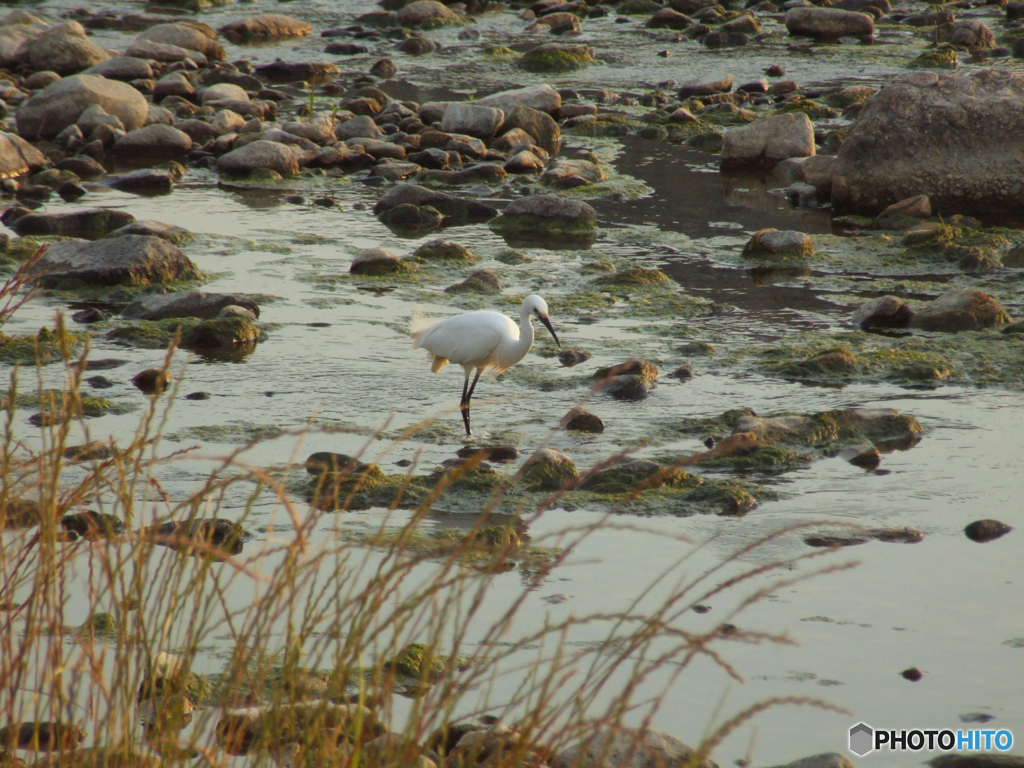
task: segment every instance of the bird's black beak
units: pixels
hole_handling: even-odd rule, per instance
[[[561,348],[561,346],[557,336],[551,325],[548,316],[540,316],[539,319],[549,331],[553,337],[558,347]]]

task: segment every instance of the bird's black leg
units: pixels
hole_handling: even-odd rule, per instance
[[[470,401],[474,390],[482,370],[478,368],[471,386],[467,376],[464,386],[463,398],[460,406],[462,413],[467,436],[471,434],[470,421]]]

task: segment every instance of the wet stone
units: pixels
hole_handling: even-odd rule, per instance
[[[114,382],[102,375],[98,375],[90,377],[85,380],[88,385],[94,388],[101,389],[110,388],[114,386]]]
[[[376,275],[391,274],[404,271],[409,268],[389,250],[381,248],[374,248],[361,251],[352,262],[349,269],[350,273],[360,275]]]
[[[559,362],[566,367],[572,367],[588,360],[592,356],[588,353],[577,349],[571,348],[562,350],[558,356]]]
[[[464,293],[487,294],[491,295],[501,293],[502,285],[496,274],[491,270],[486,268],[475,271],[465,280],[444,289],[446,293]]]
[[[894,329],[907,328],[913,322],[914,312],[903,300],[893,296],[883,296],[865,303],[854,312],[851,318],[852,323],[865,331],[872,328],[887,329]]]
[[[163,369],[151,368],[142,371],[135,375],[131,380],[134,386],[147,395],[158,395],[164,392],[170,384],[172,377],[169,371]]]
[[[983,543],[995,540],[1003,536],[1011,531],[1011,527],[997,520],[987,519],[973,522],[966,526],[964,530],[965,535],[970,539],[978,543]]]
[[[459,458],[467,459],[482,455],[482,460],[504,463],[511,462],[518,458],[519,454],[518,449],[513,446],[505,445],[497,445],[495,446],[483,446],[477,447],[467,446],[459,449],[456,454]]]
[[[604,423],[600,418],[580,407],[575,407],[561,420],[561,428],[579,432],[598,433],[603,432],[605,427]]]

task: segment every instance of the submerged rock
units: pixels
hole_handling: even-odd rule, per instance
[[[381,248],[365,249],[358,254],[351,264],[349,270],[351,274],[366,275],[380,275],[397,273],[409,270],[409,266],[387,249]]]
[[[484,268],[473,272],[466,280],[452,285],[444,289],[446,293],[471,293],[491,295],[501,293],[502,285],[498,277],[492,270]]]
[[[51,244],[33,271],[33,280],[48,288],[79,284],[89,286],[132,285],[145,285],[195,279],[201,276],[199,270],[176,246],[160,238],[133,235],[91,242],[78,240],[67,240]]]
[[[158,320],[181,317],[194,317],[202,319],[211,319],[219,316],[225,307],[236,306],[247,308],[258,318],[260,309],[255,301],[247,297],[231,294],[209,293],[197,291],[186,291],[176,293],[154,294],[141,297],[127,307],[122,313],[122,317],[145,320]]]
[[[72,531],[87,540],[94,541],[119,535],[124,532],[126,528],[123,522],[114,515],[90,511],[65,515],[59,522],[65,530]]]
[[[546,238],[571,240],[592,238],[597,232],[597,214],[594,208],[580,201],[549,195],[532,195],[512,201],[501,215],[490,222],[492,229],[513,239]]]
[[[522,474],[522,479],[529,489],[535,491],[552,491],[559,490],[564,486],[573,484],[579,479],[579,473],[574,462],[566,454],[550,449],[545,448],[539,450],[528,459]]]
[[[429,261],[439,260],[450,261],[475,261],[481,258],[466,247],[453,241],[441,239],[435,239],[425,243],[417,248],[413,253],[413,257]]]
[[[490,206],[456,197],[443,192],[432,190],[413,184],[400,184],[390,189],[374,207],[373,212],[379,216],[386,211],[399,205],[430,206],[445,216],[457,221],[484,221],[496,215],[497,211]]]
[[[851,318],[852,323],[864,330],[872,328],[892,329],[905,328],[909,327],[914,317],[914,312],[903,300],[893,296],[883,296],[865,303],[854,312]]]
[[[240,314],[233,314],[204,321],[188,329],[181,337],[181,348],[193,350],[226,350],[236,346],[254,343],[259,339],[260,333],[258,328],[252,320]]]
[[[133,223],[136,219],[126,212],[114,209],[87,209],[65,213],[30,213],[19,218],[10,226],[20,236],[44,235],[96,239],[100,238],[121,227]]]
[[[46,721],[42,722],[27,722],[10,724],[0,729],[0,744],[12,746],[17,749],[51,752],[61,752],[75,750],[85,738],[85,732],[79,725],[60,722]]]
[[[131,381],[134,386],[147,395],[158,395],[166,391],[172,380],[172,376],[169,371],[164,369],[150,368],[140,372],[133,377]]]
[[[832,202],[838,212],[874,214],[889,205],[916,195],[927,195],[932,208],[944,214],[966,213],[990,216],[1018,212],[1024,204],[1024,148],[1017,139],[1024,133],[1024,77],[1010,72],[982,71],[963,77],[925,73],[916,74],[879,92],[869,101],[850,130],[837,155]]]
[[[599,433],[603,432],[605,427],[604,423],[600,418],[581,407],[573,407],[563,418],[560,423],[561,428],[575,431],[591,433]]]
[[[755,233],[745,246],[741,255],[748,258],[806,258],[814,255],[814,248],[810,237],[804,233],[793,231],[780,231],[773,229],[766,229]]]
[[[982,290],[972,289],[966,289],[943,294],[919,310],[913,318],[911,326],[920,330],[945,332],[978,331],[1007,324],[1011,321],[999,301]]]
[[[966,526],[964,530],[965,535],[971,540],[979,543],[983,543],[997,539],[1010,532],[1013,528],[997,520],[987,519],[973,522]]]

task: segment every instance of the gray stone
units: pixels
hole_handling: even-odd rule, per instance
[[[926,331],[949,332],[976,331],[1007,324],[1011,321],[999,301],[982,290],[972,289],[964,289],[943,294],[918,311],[912,320],[911,327]]]
[[[591,206],[581,201],[549,195],[533,195],[514,200],[504,210],[501,216],[491,221],[491,227],[508,238],[543,238],[585,239],[593,237],[597,229],[597,213]]]
[[[1018,215],[1024,204],[1024,145],[1019,141],[1024,132],[1024,77],[1009,72],[981,71],[965,77],[920,73],[889,86],[873,96],[851,128],[838,153],[831,201],[837,212],[874,214],[891,204],[916,195],[927,195],[933,210],[949,214]]]
[[[51,138],[76,122],[83,111],[93,105],[98,105],[108,113],[117,117],[128,131],[143,126],[148,110],[146,99],[135,89],[127,84],[94,75],[75,75],[58,81],[39,92],[26,102],[18,112],[16,120],[19,135],[32,138]]]
[[[56,235],[68,237],[95,239],[102,237],[112,231],[135,221],[134,217],[127,212],[113,209],[87,209],[73,212],[55,213],[34,213],[23,216],[15,221],[10,227],[20,236],[33,235]]]
[[[504,164],[504,169],[507,173],[516,174],[537,173],[544,170],[544,162],[531,152],[526,149],[517,153]]]
[[[372,275],[388,274],[401,271],[406,267],[389,249],[379,248],[373,248],[361,251],[352,262],[349,270],[351,274]]]
[[[419,0],[403,7],[397,14],[397,20],[402,27],[411,28],[423,27],[428,28],[461,23],[461,18],[446,6],[435,0]]]
[[[557,159],[552,161],[540,179],[548,183],[553,183],[571,177],[581,178],[591,183],[599,182],[606,178],[604,171],[595,163],[581,159]]]
[[[551,116],[543,111],[519,105],[506,112],[504,120],[498,129],[498,133],[504,136],[514,129],[520,129],[530,136],[535,144],[554,156],[560,151],[561,143],[560,128]]]
[[[185,155],[192,149],[192,140],[188,134],[171,126],[160,124],[153,124],[128,133],[117,141],[113,148],[115,155],[136,163],[145,161],[148,165]]]
[[[642,731],[621,726],[613,728],[599,728],[584,740],[562,751],[553,763],[553,768],[688,768],[695,753],[693,749],[684,743],[668,735],[653,729]],[[714,762],[706,758],[692,768],[718,768]]]
[[[766,229],[755,233],[745,246],[742,255],[746,257],[781,257],[786,258],[811,256],[814,252],[813,244],[809,236],[804,233],[796,231],[780,231],[773,229]]]
[[[246,174],[254,170],[264,168],[272,170],[284,176],[293,176],[299,172],[298,158],[302,153],[289,146],[269,141],[257,140],[222,156],[218,161],[219,170],[226,173],[241,175]]]
[[[207,57],[202,53],[175,45],[147,40],[136,39],[125,52],[125,57],[130,57],[155,61],[165,63],[173,63],[188,60],[195,62],[197,66],[204,67],[209,63]]]
[[[219,83],[206,88],[201,95],[201,103],[204,105],[211,102],[232,100],[241,101],[250,101],[250,97],[245,89],[237,85],[229,83]]]
[[[906,328],[911,324],[915,312],[901,299],[894,296],[883,296],[867,302],[859,307],[852,315],[851,322],[862,329],[866,330],[872,328]]]
[[[389,190],[374,207],[373,212],[379,216],[388,210],[402,205],[431,206],[445,216],[460,221],[478,221],[490,219],[498,212],[492,207],[473,201],[466,200],[443,192],[432,190],[413,184],[399,184]]]
[[[153,79],[154,73],[148,60],[129,56],[123,56],[108,59],[92,66],[82,74],[96,75],[110,79],[128,82],[135,80]]]
[[[68,22],[48,30],[28,44],[28,59],[33,69],[54,71],[61,75],[75,74],[92,66],[113,57],[110,52],[93,44],[86,36],[84,28],[78,22]]]
[[[236,43],[240,43],[253,40],[308,36],[312,34],[312,27],[308,23],[301,20],[280,14],[266,14],[232,22],[221,27],[218,31],[227,39]]]
[[[517,106],[522,106],[551,114],[561,107],[562,102],[560,94],[549,85],[544,84],[500,92],[474,101],[475,105],[499,108],[507,114]]]
[[[500,109],[463,102],[453,102],[446,108],[441,123],[441,130],[450,133],[460,133],[481,138],[489,138],[494,136],[505,117],[504,112]]]
[[[245,308],[258,318],[260,309],[255,301],[247,297],[230,294],[209,293],[198,291],[187,291],[143,296],[128,306],[122,313],[122,317],[134,319],[155,321],[169,318],[192,317],[203,319],[210,319],[220,316],[225,307],[236,306]]]
[[[794,157],[807,157],[815,155],[815,148],[813,127],[807,116],[801,113],[791,113],[763,118],[743,126],[726,131],[721,152],[720,163],[722,170],[771,168],[781,160]]]
[[[138,170],[106,180],[107,185],[115,189],[143,194],[162,194],[170,192],[176,179],[172,174],[166,171]]]
[[[76,126],[81,132],[83,137],[90,137],[102,126],[106,126],[115,131],[124,131],[124,125],[118,117],[111,115],[98,105],[94,104],[83,111],[76,122]]]
[[[0,132],[0,178],[6,179],[19,176],[33,169],[41,167],[46,164],[47,159],[40,151],[16,134]]]
[[[41,21],[37,24],[13,24],[0,26],[0,67],[12,69],[26,62],[28,54],[28,47],[29,43],[43,33],[49,25]]]
[[[695,97],[707,96],[722,93],[727,93],[731,90],[734,78],[730,75],[695,79],[683,84],[678,93],[678,99],[683,100]]]
[[[199,120],[184,120],[175,122],[174,127],[179,130],[187,134],[191,139],[194,145],[201,146],[216,138],[218,134],[212,124]],[[244,125],[244,118],[242,122]]]
[[[281,127],[282,130],[293,135],[298,136],[319,145],[335,139],[333,122],[329,118],[321,117],[316,119],[284,123]]]
[[[209,61],[225,60],[226,56],[223,46],[212,37],[194,26],[176,23],[159,24],[144,31],[136,37],[136,41],[146,41],[174,46],[202,53]]]
[[[51,244],[34,268],[32,279],[44,287],[55,288],[71,283],[102,286],[117,285],[144,285],[199,278],[201,272],[177,247],[163,239],[154,237],[126,236],[95,241],[67,240]]]
[[[352,118],[337,125],[334,132],[337,139],[344,141],[355,138],[367,138],[372,139],[384,136],[384,133],[371,117],[364,115],[352,117]]]
[[[168,96],[178,96],[186,99],[191,100],[195,92],[195,88],[190,79],[182,72],[178,71],[167,74],[162,77],[156,82],[156,86],[153,90],[153,98],[155,102],[160,102]]]
[[[147,111],[147,115],[144,126],[156,124],[173,125],[175,121],[174,113],[167,109],[149,104]]]
[[[820,41],[834,41],[843,37],[870,38],[874,33],[874,24],[873,17],[866,14],[832,8],[801,7],[788,10],[785,19],[785,23],[790,35],[810,37]]]
[[[138,235],[152,237],[159,237],[178,246],[195,240],[195,236],[184,228],[152,220],[140,220],[119,228],[110,233],[107,237],[117,237],[127,235]]]

